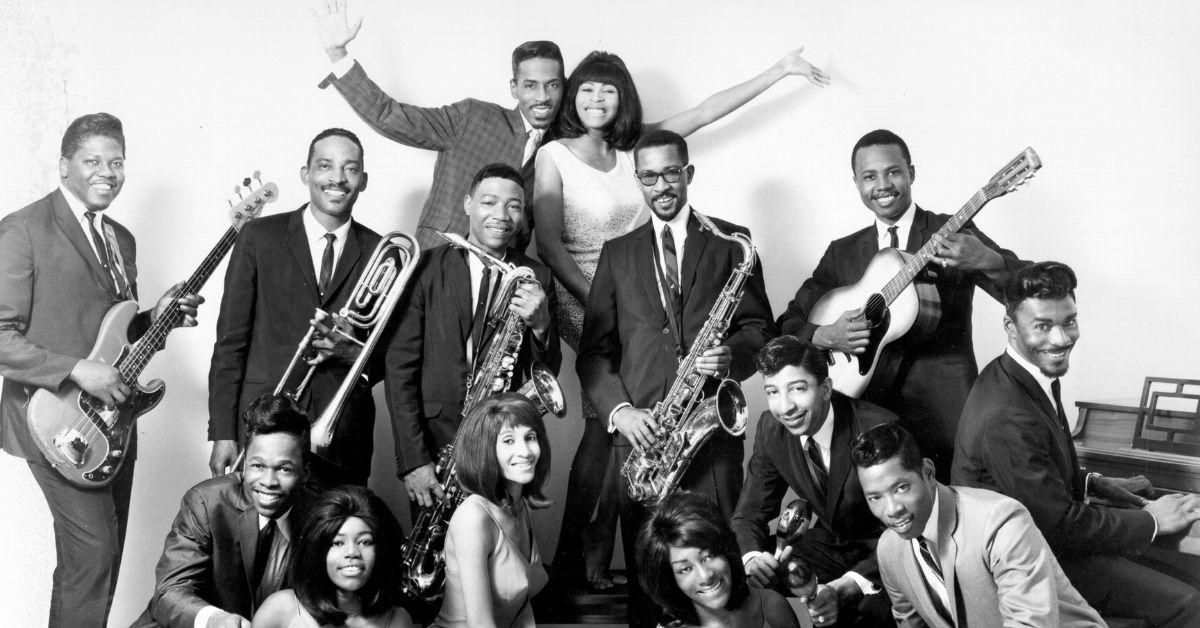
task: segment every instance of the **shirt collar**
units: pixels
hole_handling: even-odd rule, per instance
[[[291,538],[290,522],[291,508],[283,514],[276,518],[277,531],[283,535],[284,540],[290,542]],[[269,518],[260,513],[258,516],[258,526],[260,530],[267,525]]]
[[[310,204],[303,212],[303,223],[305,230],[307,239],[310,243],[322,239],[328,233],[333,233],[336,237],[336,242],[340,244],[345,242],[353,219],[348,220],[332,232],[328,231],[318,222],[313,214],[313,210]]]
[[[67,203],[69,208],[78,221],[82,223],[86,221],[85,212],[89,211],[82,201],[75,196],[74,193],[65,187],[60,185],[60,189]],[[98,218],[103,218],[103,211],[96,211],[95,213]]]
[[[931,515],[927,521],[921,536],[928,540],[933,546],[931,549],[936,553],[938,547],[939,505],[939,491],[935,489]]]
[[[831,451],[831,446],[835,415],[834,407],[831,402],[828,407],[828,411],[825,422],[817,432],[811,436],[801,436],[802,445],[807,445],[807,440],[810,438],[814,439],[819,447],[828,455]]]
[[[534,125],[526,118],[523,111],[522,112],[518,106],[518,112],[524,127],[525,133],[528,138],[528,136],[530,131],[535,129]],[[540,129],[545,133],[546,129]]]
[[[900,239],[899,244],[901,249],[904,249],[907,243],[905,237],[911,230],[915,214],[915,203],[911,203],[905,211],[896,221],[894,225],[889,225],[878,218],[876,220],[877,237],[882,241],[887,241],[888,229],[893,226],[897,227],[897,234]]]
[[[681,210],[669,221],[664,221],[651,211],[651,219],[656,237],[661,234],[663,225],[670,225],[675,241],[679,242],[686,238],[687,226],[692,210],[690,203]]]
[[[1035,365],[1030,362],[1023,356],[1010,344],[1005,348],[1008,355],[1031,375],[1053,405],[1054,399],[1052,389],[1052,383],[1058,378],[1053,378],[1046,375]]]

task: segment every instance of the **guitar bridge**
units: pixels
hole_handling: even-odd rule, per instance
[[[53,441],[56,450],[61,454],[63,458],[70,462],[77,468],[82,468],[87,451],[88,443],[77,430],[72,429],[61,432],[54,436]]]

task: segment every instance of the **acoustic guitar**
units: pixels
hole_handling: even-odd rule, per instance
[[[885,347],[908,334],[923,338],[935,330],[940,319],[940,301],[934,284],[913,281],[934,255],[934,242],[932,238],[914,254],[891,248],[882,249],[874,256],[860,280],[854,284],[829,290],[814,306],[808,318],[809,322],[819,326],[832,324],[847,311],[862,307],[862,317],[868,322],[869,340],[864,352],[857,355],[832,350],[826,351],[834,388],[846,395],[857,397],[866,389]],[[1029,181],[1042,164],[1033,148],[1027,148],[999,171],[936,233],[941,236],[957,232],[990,201],[1012,192]]]
[[[137,342],[129,343],[127,329],[139,309],[136,300],[118,302],[104,315],[93,350],[86,358],[114,366],[131,392],[125,402],[113,408],[70,382],[65,383],[56,393],[42,388],[34,392],[27,407],[27,421],[37,445],[49,463],[72,483],[86,488],[104,486],[111,482],[123,463],[139,417],[155,407],[165,394],[165,383],[155,379],[145,387],[137,380],[152,356],[164,347],[167,334],[185,317],[176,302],[172,301]],[[197,294],[230,249],[243,225],[260,214],[264,205],[277,199],[278,189],[274,183],[260,184],[258,189],[250,190],[250,178],[242,183],[250,194],[232,207],[230,227],[183,286],[181,294]]]

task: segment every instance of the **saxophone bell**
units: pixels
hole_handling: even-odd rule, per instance
[[[527,379],[517,392],[531,401],[541,414],[552,414],[558,418],[562,418],[566,415],[565,398],[558,382],[549,368],[539,362],[532,362],[529,367]]]
[[[718,385],[715,394],[711,397],[704,399],[696,412],[695,424],[703,426],[710,425],[720,428],[731,436],[736,437],[741,436],[746,430],[749,415],[748,405],[739,384],[731,379],[724,379]]]

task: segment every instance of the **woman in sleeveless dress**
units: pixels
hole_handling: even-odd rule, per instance
[[[451,517],[445,542],[446,578],[444,603],[432,625],[450,628],[535,627],[530,601],[548,581],[530,520],[529,511],[550,505],[541,491],[550,469],[550,453],[542,415],[527,398],[515,392],[491,397],[470,412],[455,437],[455,462],[458,481],[469,495]]]
[[[642,529],[638,541],[638,566],[641,582],[646,592],[664,611],[662,625],[670,628],[697,626],[708,628],[739,628],[743,627],[800,628],[796,614],[779,592],[748,585],[734,534],[712,501],[698,494],[677,492],[664,499]]]
[[[686,136],[732,112],[787,75],[797,74],[817,85],[828,84],[829,77],[799,56],[802,48],[790,52],[764,73],[712,96],[695,107],[657,123],[643,124],[641,106],[635,84],[619,56],[594,50],[572,71],[555,125],[557,139],[544,145],[537,153],[535,166],[534,209],[538,255],[553,270],[557,292],[560,335],[573,350],[578,352],[586,300],[604,241],[626,234],[647,219],[641,189],[635,178],[632,148],[644,131],[663,128]],[[611,457],[605,420],[599,421],[585,398],[583,408],[585,431],[575,457],[569,482],[567,507],[555,561],[556,573],[578,575],[581,555],[576,539],[582,538],[586,560],[585,577],[594,588],[608,588],[607,569],[611,559],[616,518],[616,493],[620,485]],[[598,500],[602,499],[597,520],[589,523]]]
[[[296,544],[289,571],[292,588],[279,591],[266,599],[253,618],[254,628],[312,628],[335,627],[360,628],[411,628],[412,622],[407,612],[395,604],[397,599],[400,528],[393,515],[379,498],[364,487],[345,485],[324,492],[311,509]]]

